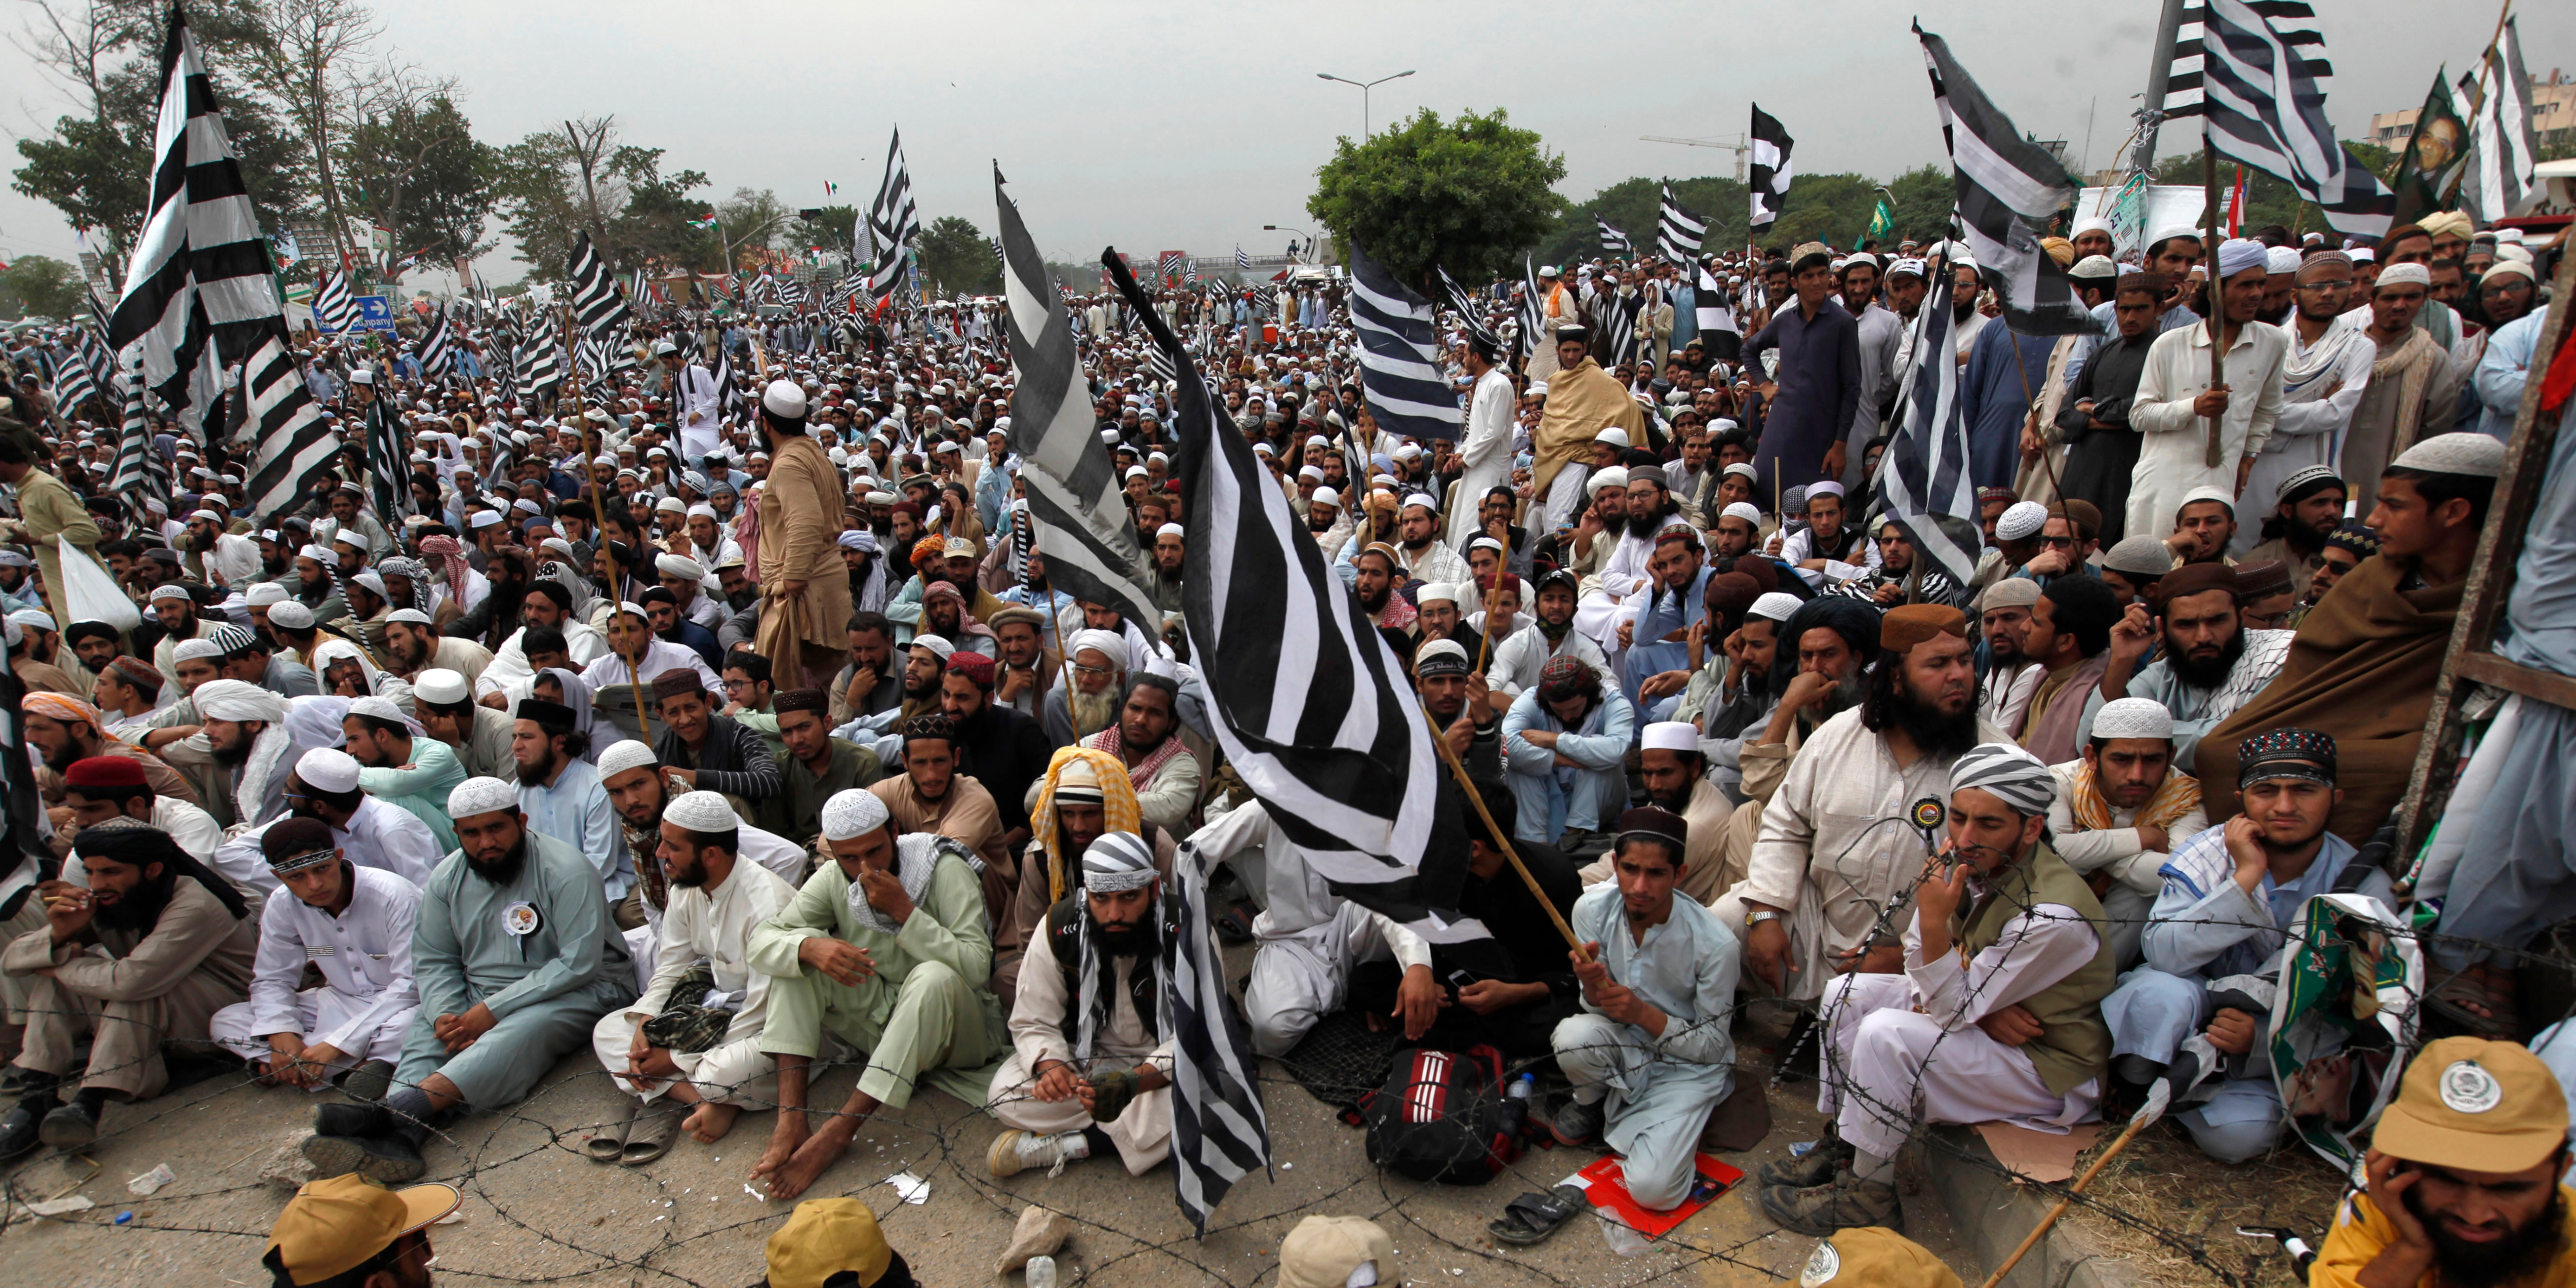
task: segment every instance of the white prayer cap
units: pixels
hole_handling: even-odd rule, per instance
[[[885,826],[891,814],[884,802],[872,792],[856,788],[840,791],[827,801],[820,812],[820,830],[825,841],[847,841],[866,835]]]
[[[702,517],[714,520],[720,518],[711,505],[701,503],[687,507],[686,514],[690,518]]]
[[[2219,247],[2218,262],[2219,275],[2223,279],[2251,270],[2265,269],[2268,261],[2268,248],[2261,242],[2242,238],[2223,241]]]
[[[2357,264],[2375,261],[2375,249],[2368,247],[2356,247],[2346,251],[2347,257]]]
[[[2068,269],[2068,277],[2079,279],[2115,278],[2118,273],[2118,267],[2108,256],[2092,255],[2079,260]]]
[[[248,607],[258,607],[276,605],[284,602],[289,597],[285,586],[275,582],[260,582],[249,587],[245,593],[245,602]]]
[[[787,419],[800,419],[806,415],[807,404],[803,388],[790,380],[778,380],[770,383],[764,390],[762,397],[763,406],[772,415]]]
[[[1887,274],[1891,279],[1896,276],[1906,275],[1921,279],[1925,277],[1927,272],[1925,261],[1914,257],[1901,257],[1892,262]]]
[[[225,655],[225,651],[221,645],[209,638],[192,638],[179,643],[174,650],[173,663],[198,659],[221,660]]]
[[[58,628],[50,614],[38,609],[24,609],[7,614],[6,621],[22,627],[55,632]]]
[[[413,726],[413,721],[392,699],[376,695],[368,695],[350,701],[347,714],[360,715],[409,726]]]
[[[621,739],[603,749],[598,756],[596,767],[601,778],[606,779],[636,768],[658,764],[658,756],[650,745],[634,739]]]
[[[1759,473],[1758,468],[1749,462],[1737,462],[1725,466],[1721,471],[1721,477],[1730,476],[1739,476],[1758,481]]]
[[[1747,616],[1760,618],[1776,622],[1785,622],[1801,605],[1801,600],[1784,592],[1773,591],[1761,594],[1747,610]]]
[[[189,520],[204,519],[220,527],[226,523],[225,517],[212,509],[200,508],[189,515]],[[202,469],[196,472],[212,477],[212,472]]]
[[[2046,765],[2030,752],[2012,743],[1982,743],[1961,756],[1952,766],[1948,784],[1951,793],[1972,788],[1984,791],[2026,817],[2045,813],[2056,797],[2056,782]]]
[[[697,581],[703,579],[706,570],[699,562],[686,556],[670,554],[656,556],[655,565],[658,572],[687,581]]]
[[[2518,245],[2526,242],[2526,236],[2523,229],[2508,227],[2496,230],[2495,239],[2499,246],[2510,244]]]
[[[1310,504],[1319,504],[1329,507],[1338,506],[1340,502],[1339,494],[1335,489],[1328,487],[1318,487],[1309,495]]]
[[[2439,473],[2494,478],[2500,474],[2506,452],[2505,443],[2485,434],[2472,432],[2455,432],[2437,435],[2421,440],[2399,455],[2392,463],[2392,467]]]
[[[1999,540],[2021,540],[2040,534],[2048,517],[2046,507],[2034,501],[2019,501],[2007,509],[1997,520],[1995,534]]]
[[[334,793],[344,793],[358,789],[360,765],[353,756],[338,748],[320,747],[307,751],[297,762],[294,773],[304,784],[318,791]]]
[[[1585,481],[1585,494],[1590,496],[1607,487],[1619,487],[1624,489],[1627,483],[1627,470],[1616,466],[1593,472]]]
[[[1631,444],[1629,437],[1624,429],[1616,426],[1609,426],[1598,431],[1594,437],[1595,442],[1607,443],[1620,448],[1628,448]]]
[[[1123,477],[1129,479],[1149,477],[1149,472],[1143,465],[1132,465],[1126,470]]]
[[[2096,215],[2082,217],[2075,221],[2069,234],[2070,238],[2082,235],[2089,232],[2097,232],[2110,233],[2114,231],[2111,222],[2106,218]]]
[[[1458,588],[1452,584],[1434,582],[1425,584],[1418,589],[1415,596],[1417,607],[1432,602],[1444,602],[1455,605],[1460,602]]]
[[[392,610],[387,617],[387,622],[399,622],[424,627],[435,625],[426,613],[410,608]]]
[[[466,679],[460,672],[445,668],[433,668],[419,673],[412,682],[415,699],[442,705],[464,702],[470,697],[470,687]]]
[[[150,594],[149,599],[155,601],[166,599],[174,599],[193,603],[193,598],[187,588],[175,583],[157,586]]]
[[[2378,274],[2373,287],[2374,291],[2397,285],[2412,284],[2430,287],[2429,268],[2420,262],[2388,265]]]
[[[2176,516],[2178,520],[2181,509],[2191,504],[2202,502],[2216,502],[2226,506],[2232,515],[2235,510],[2235,499],[2232,493],[2226,489],[2210,485],[2206,485],[2188,490],[2177,507]]]
[[[1846,494],[1844,486],[1837,480],[1824,480],[1809,485],[1806,491],[1806,498],[1810,501],[1821,495],[1829,495],[1841,497]]]
[[[1737,502],[1728,504],[1720,513],[1720,518],[1739,518],[1758,532],[1761,522],[1762,516],[1758,507],[1748,502]]]
[[[909,647],[930,651],[944,663],[956,652],[955,646],[947,640],[936,635],[917,635]]]
[[[2267,251],[2266,262],[2267,271],[2271,274],[2296,274],[2301,262],[2301,255],[2296,247],[2272,247]]]
[[[289,706],[283,697],[259,686],[233,679],[217,679],[201,684],[192,696],[202,717],[214,720],[283,722]]]
[[[1529,396],[1544,397],[1549,393],[1549,382],[1542,380],[1532,382],[1526,391]]]
[[[1394,459],[1401,460],[1418,459],[1422,454],[1422,450],[1418,445],[1411,443],[1405,443],[1398,446],[1391,454]]]
[[[2147,739],[2169,739],[2172,734],[2172,715],[2164,705],[2152,699],[2139,697],[2125,697],[2105,704],[2097,711],[2091,729],[2091,736],[2098,739],[2126,738]]]
[[[496,525],[503,522],[502,516],[495,511],[487,510],[477,510],[468,518],[468,526],[477,529]]]
[[[1699,753],[1698,728],[1687,722],[1667,721],[1647,724],[1641,734],[1641,750],[1658,749],[1679,752]]]
[[[1318,466],[1311,465],[1302,465],[1298,472],[1298,478],[1302,481],[1321,481],[1325,476]]]
[[[1185,537],[1186,531],[1182,524],[1167,522],[1159,526],[1156,533],[1157,537],[1164,536]]]
[[[1437,503],[1431,495],[1421,492],[1415,492],[1405,496],[1401,504],[1406,507],[1418,506],[1437,513],[1438,508]]]
[[[2493,283],[2509,277],[2518,277],[2527,281],[2537,281],[2530,263],[2520,260],[2500,258],[2489,266],[2481,277],[2481,284]]]
[[[688,792],[670,801],[664,810],[663,819],[692,832],[717,833],[738,829],[743,825],[722,794],[712,791],[698,790]]]
[[[2187,238],[2198,239],[2202,237],[2202,229],[2189,224],[2175,224],[2165,226],[2153,233],[2148,239],[2148,245],[2174,238]]]
[[[1077,655],[1086,650],[1100,652],[1115,668],[1123,670],[1128,656],[1123,635],[1105,630],[1091,628],[1075,632],[1072,639],[1073,652]]]
[[[1153,864],[1153,851],[1135,832],[1118,831],[1103,834],[1088,847],[1082,860],[1082,886],[1089,893],[1113,893],[1143,888],[1154,881],[1157,874]]]

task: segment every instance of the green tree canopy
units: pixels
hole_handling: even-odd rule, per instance
[[[11,262],[5,271],[0,271],[0,315],[13,319],[30,315],[66,320],[83,315],[81,300],[85,285],[77,267],[64,261],[41,255],[23,255]]]
[[[858,218],[857,208],[849,205],[829,205],[817,208],[817,217],[809,219],[800,214],[789,222],[786,235],[788,243],[800,248],[818,247],[827,254],[837,252],[848,253],[851,249]]]
[[[984,233],[971,221],[959,216],[942,216],[927,224],[918,243],[921,270],[929,280],[935,293],[943,296],[959,292],[981,295],[998,293],[1001,286],[1000,266]]]
[[[1462,281],[1488,280],[1517,268],[1518,255],[1545,236],[1568,203],[1552,188],[1567,172],[1562,156],[1546,151],[1537,132],[1512,127],[1501,108],[1486,116],[1468,112],[1446,122],[1426,108],[1406,122],[1355,144],[1347,135],[1339,140],[1334,157],[1317,170],[1318,185],[1306,208],[1344,247],[1355,243],[1402,281],[1423,284],[1434,266],[1444,267]]]

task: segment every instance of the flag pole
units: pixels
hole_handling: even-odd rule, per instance
[[[1514,850],[1505,831],[1501,829],[1485,805],[1475,783],[1440,730],[1434,727],[1430,739],[1450,768],[1495,845],[1527,885],[1534,898],[1578,956],[1591,960],[1584,947],[1550,897]],[[1427,724],[1437,724],[1425,703],[1423,710]]]
[[[2205,225],[2204,257],[2207,264],[2208,331],[2210,340],[2210,390],[2220,389],[2224,383],[2223,317],[2224,307],[2220,269],[2216,189],[2217,179],[2216,162],[2204,114],[2203,130]],[[2213,469],[2221,466],[2223,413],[2219,416],[2206,418],[2204,466]]]
[[[2482,67],[2490,64],[2495,60],[2505,26],[2509,17],[2511,0],[2503,0],[2494,33],[2480,60]],[[2469,105],[2471,116],[2482,109],[2486,81],[2481,78],[2472,80],[2471,85],[2473,96]]]

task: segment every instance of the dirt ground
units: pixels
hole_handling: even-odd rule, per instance
[[[1034,1202],[1072,1215],[1077,1230],[1059,1259],[1061,1281],[1114,1285],[1274,1284],[1277,1243],[1307,1213],[1367,1215],[1393,1235],[1398,1283],[1505,1285],[1757,1284],[1795,1278],[1814,1241],[1778,1230],[1757,1209],[1750,1179],[1633,1258],[1615,1254],[1596,1222],[1580,1217],[1539,1248],[1497,1250],[1484,1228],[1516,1194],[1553,1185],[1591,1159],[1588,1153],[1541,1149],[1483,1188],[1416,1184],[1367,1164],[1361,1137],[1268,1061],[1263,1063],[1275,1172],[1240,1182],[1217,1210],[1205,1240],[1193,1240],[1174,1205],[1168,1167],[1134,1178],[1108,1158],[1076,1163],[1055,1179],[1036,1171],[997,1183],[983,1167],[984,1150],[999,1127],[980,1112],[934,1091],[863,1129],[856,1146],[813,1191],[863,1197],[925,1285],[1005,1283],[992,1268],[1020,1211]],[[746,1175],[775,1119],[750,1113],[712,1147],[681,1140],[662,1161],[639,1170],[593,1164],[580,1151],[586,1132],[617,1105],[605,1076],[586,1053],[565,1061],[533,1097],[506,1114],[480,1114],[429,1147],[430,1176],[464,1189],[463,1220],[435,1230],[440,1283],[739,1287],[760,1280],[763,1245],[787,1212],[747,1191]],[[100,1144],[77,1159],[34,1154],[9,1174],[9,1193],[22,1204],[79,1193],[98,1206],[67,1218],[33,1218],[15,1204],[0,1243],[8,1283],[64,1288],[267,1284],[258,1259],[288,1191],[262,1181],[263,1168],[305,1134],[314,1095],[224,1076],[137,1107],[113,1106]],[[1820,1133],[1809,1092],[1774,1091],[1775,1128],[1760,1150],[1725,1158],[1748,1171]],[[1937,1198],[1909,1180],[1908,1232],[1976,1283]],[[128,1194],[127,1181],[166,1163],[178,1180],[149,1199]],[[927,1202],[907,1205],[885,1180],[906,1171],[929,1182]],[[1769,1053],[1748,1033],[1741,1077],[1764,1078]],[[838,1102],[854,1075],[844,1069],[821,1082],[815,1100]]]
[[[2336,1169],[2295,1138],[2266,1155],[2232,1167],[2213,1163],[2170,1118],[2146,1130],[2096,1180],[2090,1192],[2113,1211],[2159,1228],[2161,1235],[2092,1208],[2079,1208],[2067,1218],[2108,1256],[2123,1259],[2139,1288],[2172,1288],[2213,1282],[2211,1264],[2235,1275],[2249,1288],[2293,1288],[2301,1282],[2275,1241],[2237,1235],[2238,1226],[2289,1228],[2319,1247],[2345,1189]]]

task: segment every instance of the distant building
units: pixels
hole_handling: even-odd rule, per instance
[[[2576,81],[2560,69],[2553,68],[2546,79],[2533,78],[2533,128],[2536,140],[2543,145],[2576,139]],[[2395,112],[2372,115],[2369,140],[2394,152],[2403,151],[2413,134],[2421,106]],[[2462,100],[2456,104],[2465,114],[2469,105]]]

